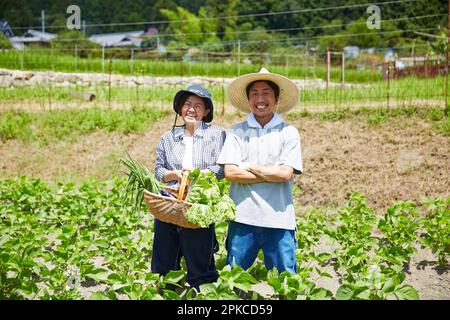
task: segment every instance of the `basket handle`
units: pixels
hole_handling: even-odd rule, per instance
[[[188,183],[189,177],[189,171],[183,171],[183,173],[180,188],[178,194],[178,200],[183,200],[184,196],[184,194],[186,187]]]

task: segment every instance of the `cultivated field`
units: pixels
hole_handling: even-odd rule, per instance
[[[167,290],[166,285],[185,281],[184,269],[161,278],[149,271],[153,237],[152,217],[143,206],[139,212],[131,211],[131,202],[123,199],[124,180],[119,160],[128,151],[135,159],[143,161],[153,170],[156,146],[162,133],[170,129],[174,118],[170,108],[170,97],[176,89],[159,92],[161,99],[138,92],[138,103],[130,103],[136,96],[132,88],[125,92],[130,99],[123,99],[120,89],[115,88],[111,107],[105,92],[98,94],[101,102],[97,104],[75,100],[62,89],[51,88],[50,99],[52,108],[48,108],[48,90],[32,98],[33,88],[0,89],[1,100],[9,104],[0,115],[0,248],[0,298],[51,299],[195,299],[257,299],[450,299],[449,255],[450,251],[450,118],[442,107],[442,99],[423,94],[424,104],[415,105],[402,98],[388,107],[366,96],[352,101],[352,109],[341,105],[330,105],[322,110],[323,91],[316,94],[320,103],[310,102],[283,117],[301,133],[304,174],[295,178],[299,272],[295,275],[267,272],[260,260],[247,272],[238,268],[230,270],[225,265],[225,246],[226,222],[216,226],[220,249],[216,256],[220,277],[217,283],[206,286],[199,295],[182,286],[176,291]],[[244,114],[235,112],[224,99],[218,99],[215,123],[227,127],[246,118]]]

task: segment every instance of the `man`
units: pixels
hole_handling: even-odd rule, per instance
[[[287,271],[293,273],[297,271],[296,263],[295,216],[292,193],[293,183],[293,174],[300,174],[302,170],[300,135],[296,128],[285,123],[279,114],[286,112],[296,105],[299,98],[299,90],[293,82],[285,77],[271,73],[262,67],[260,72],[245,75],[237,78],[228,86],[228,99],[234,107],[249,114],[245,121],[233,126],[229,131],[223,148],[219,156],[218,163],[224,165],[225,176],[231,183],[230,195],[237,207],[236,220],[229,223],[227,243],[227,263],[232,266],[238,265],[246,269],[252,265],[256,258],[259,250],[263,250],[265,266],[270,270],[275,266],[279,272]]]

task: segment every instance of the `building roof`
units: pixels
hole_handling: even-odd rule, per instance
[[[2,32],[5,36],[9,38],[14,37],[14,34],[8,22],[8,21],[0,19],[0,32]]]
[[[144,31],[130,31],[132,32],[115,33],[97,34],[91,35],[89,39],[94,42],[106,47],[129,46],[140,46],[141,41],[140,36],[144,35]]]
[[[49,33],[31,29],[30,29],[22,36],[25,37],[31,37],[40,38],[41,40],[46,42],[51,40],[57,37],[57,35],[52,33]]]
[[[49,33],[35,30],[31,29],[30,29],[25,32],[23,36],[19,37],[11,37],[11,41],[13,42],[22,43],[28,43],[45,42],[49,42],[57,36],[56,34]]]

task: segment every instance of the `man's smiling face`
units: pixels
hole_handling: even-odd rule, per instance
[[[251,85],[248,93],[248,97],[251,110],[254,115],[256,119],[262,126],[269,122],[272,118],[277,103],[277,99],[275,95],[275,92],[269,84],[265,81],[257,81]]]

